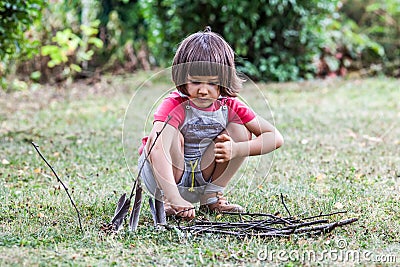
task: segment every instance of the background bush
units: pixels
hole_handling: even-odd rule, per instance
[[[39,19],[41,15],[41,10],[44,5],[43,0],[1,0],[0,4],[0,58],[3,59],[6,55],[13,56],[30,55],[35,47],[35,42],[30,42],[30,38],[26,38],[29,34],[28,30],[35,20]]]
[[[4,87],[6,82],[5,76],[10,72],[10,61],[11,61],[17,58],[24,59],[31,57],[37,50],[39,42],[31,39],[30,27],[35,21],[40,19],[41,15],[41,11],[44,5],[44,0],[2,0],[0,3],[0,83],[1,87]]]
[[[382,54],[371,53],[368,49],[362,53],[358,68],[368,68],[372,65],[370,72],[378,72],[391,76],[400,77],[400,0],[355,0],[353,1],[345,1],[342,10],[344,16],[353,21],[357,28],[356,32],[369,36],[369,38],[381,46],[384,51]]]
[[[270,81],[287,81],[339,75],[345,75],[350,71],[356,71],[362,74],[384,74],[399,77],[400,37],[400,4],[398,0],[350,0],[253,0],[247,1],[231,0],[96,0],[54,0],[40,12],[44,5],[41,0],[22,1],[2,1],[0,5],[1,22],[0,31],[8,33],[0,38],[1,72],[9,68],[9,57],[18,58],[16,71],[21,79],[42,82],[56,82],[91,76],[106,72],[121,73],[160,66],[165,67],[170,66],[175,50],[182,39],[192,33],[203,30],[207,25],[220,34],[232,45],[237,54],[237,62],[239,69],[255,80]],[[37,55],[32,59],[27,60],[18,56],[23,49],[26,55]],[[35,23],[41,15],[42,21]],[[15,29],[15,34],[9,29]]]
[[[325,37],[326,20],[337,12],[337,0],[304,1],[244,1],[236,0],[232,1],[224,0],[220,1],[214,0],[207,3],[203,1],[175,1],[164,0],[160,1],[143,1],[143,9],[148,16],[145,16],[151,35],[148,40],[152,52],[161,64],[169,62],[176,46],[182,39],[190,33],[203,29],[206,25],[210,25],[214,31],[221,34],[233,47],[239,57],[240,68],[251,77],[259,80],[274,81],[296,80],[300,78],[310,78],[314,76],[317,70],[313,63],[324,43]]]

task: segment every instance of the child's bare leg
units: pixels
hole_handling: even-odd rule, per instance
[[[203,177],[207,180],[211,178],[212,184],[222,188],[225,188],[234,175],[238,170],[246,157],[235,158],[227,162],[221,163],[216,163],[215,161],[214,146],[213,142],[207,149],[205,153],[202,158]],[[251,133],[248,131],[244,125],[233,123],[229,123],[226,129],[223,133],[227,134],[236,142],[248,141],[251,137]],[[206,192],[206,193],[202,199],[202,204],[210,197],[215,197],[215,192],[210,193]]]
[[[158,151],[152,153],[164,153],[168,159],[172,168],[173,175],[175,180],[175,184],[179,182],[183,174],[184,168],[184,137],[178,129],[173,129],[176,131],[168,132],[169,137],[173,140],[169,149],[162,148],[160,152],[159,148]],[[151,135],[148,141],[146,150],[148,151],[154,140]],[[152,160],[155,158],[150,155],[149,160],[154,167]],[[153,149],[156,150],[158,149]]]
[[[179,130],[167,125],[154,146],[148,158],[152,167],[155,178],[159,188],[163,190],[164,196],[169,203],[173,213],[179,213],[179,216],[189,218],[194,218],[195,214],[192,204],[182,198],[175,183],[179,182],[182,176],[184,167],[183,148],[183,137]],[[146,150],[149,150],[157,135],[163,125],[160,123],[155,123],[152,131],[150,134]]]

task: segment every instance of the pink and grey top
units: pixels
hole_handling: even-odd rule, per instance
[[[190,101],[188,97],[176,91],[164,99],[155,112],[154,117],[154,121],[159,121],[164,122],[170,115],[171,117],[168,123],[172,126],[180,130],[184,138],[185,144],[185,159],[189,160],[201,157],[204,151],[216,136],[225,129],[228,123],[233,123],[244,124],[251,121],[256,116],[254,112],[237,98],[231,97],[221,97],[209,107],[205,108],[198,107]],[[139,150],[140,154],[147,141],[147,136],[142,141],[142,146]]]

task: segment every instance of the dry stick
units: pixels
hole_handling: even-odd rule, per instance
[[[172,116],[168,115],[168,117],[164,124],[162,128],[159,132],[156,132],[156,136],[147,154],[144,159],[142,164],[139,170],[133,186],[131,191],[129,199],[131,200],[133,196],[137,183],[140,178],[140,176],[141,172],[144,167],[145,163],[147,160],[158,138],[161,134],[170,120],[171,120]]]
[[[254,221],[236,222],[218,222],[208,221],[195,221],[195,226],[201,226],[199,227],[213,225],[217,226],[226,225],[226,223],[230,223],[228,225],[239,228],[244,227],[248,227],[249,225],[253,225],[255,226],[259,224],[260,223],[269,223],[272,221],[268,220],[265,220],[261,221]]]
[[[136,194],[134,202],[133,209],[131,213],[131,217],[129,223],[131,230],[136,230],[140,214],[141,202],[141,194],[140,177],[142,170],[144,167],[145,163],[149,156],[158,138],[162,132],[165,128],[167,124],[172,117],[168,115],[168,117],[160,131],[156,133],[156,137],[138,172],[137,176],[132,187],[130,195],[128,199],[124,200],[123,204],[118,212],[114,217],[111,222],[115,229],[119,229],[119,226],[122,224],[126,217],[135,191],[136,191]]]
[[[192,233],[196,234],[204,232],[208,232],[216,230],[230,228],[238,228],[239,232],[238,235],[246,235],[246,231],[253,229],[260,229],[269,231],[273,231],[278,230],[277,228],[269,227],[266,225],[261,225],[267,223],[271,224],[275,223],[275,224],[280,222],[276,221],[272,221],[268,219],[257,222],[252,221],[242,222],[218,222],[200,221],[196,221],[194,226],[187,228],[190,230],[197,230]],[[267,216],[271,216],[280,221],[282,219],[270,214],[261,214]],[[239,215],[239,212],[234,215]],[[245,229],[239,229],[243,227]],[[181,229],[186,229],[185,227]]]
[[[196,231],[192,234],[196,234],[210,230],[215,228],[215,225],[214,225],[210,224],[212,225],[206,226],[204,229],[203,227],[199,230]],[[226,224],[224,224],[221,225],[220,223],[219,227],[229,225],[229,223],[225,223]]]
[[[256,229],[261,230],[273,231],[280,230],[272,227],[268,227],[268,225],[275,224],[279,224],[279,222],[281,218],[275,218],[279,221],[274,221],[268,220],[270,219],[254,222],[256,221],[250,221],[237,223],[225,222],[224,223],[212,222],[206,223],[208,222],[200,222],[200,223],[204,223],[202,226],[199,222],[196,222],[195,228],[202,227],[206,227],[199,230],[195,232],[196,234],[200,232],[208,231],[209,229],[222,228],[239,228],[239,234],[244,235],[246,235],[246,231],[253,229],[256,230]]]
[[[339,214],[347,213],[347,211],[338,211],[336,212],[335,212],[327,214],[322,214],[322,212],[318,215],[308,217],[304,218],[301,219],[303,220],[307,220],[316,218],[330,216],[334,215]]]
[[[290,217],[292,217],[292,216],[284,201],[284,198],[282,193],[280,194],[281,200],[281,201],[283,205]]]
[[[321,232],[321,231],[325,233],[331,231],[338,226],[341,226],[352,223],[358,220],[357,218],[350,218],[352,219],[348,219],[337,222],[335,222],[328,224],[320,225],[312,227],[299,228],[290,230],[279,230],[274,232],[260,233],[255,235],[258,236],[268,236],[272,234],[288,234],[295,233],[293,234],[304,233]]]
[[[197,221],[194,226],[190,226],[196,229],[198,229],[204,227],[219,228],[223,229],[230,228],[235,228],[241,231],[246,231],[251,229],[264,230],[270,231],[274,230],[278,230],[279,229],[272,227],[267,226],[269,225],[262,225],[261,222],[254,223],[254,221],[244,222],[209,222],[207,223],[203,222],[199,222]]]
[[[291,224],[293,223],[289,221],[293,218],[283,218],[276,216],[272,214],[266,213],[251,213],[247,212],[243,213],[235,212],[222,212],[222,214],[233,215],[245,216],[266,216],[272,218],[276,220],[282,221],[284,223]]]
[[[69,198],[71,203],[75,209],[77,213],[78,217],[79,225],[81,231],[83,234],[83,230],[81,222],[81,218],[80,213],[71,196],[69,193],[68,189],[59,177],[53,168],[46,159],[41,153],[39,149],[39,146],[37,145],[33,142],[31,142],[31,143],[39,155],[52,171],[53,173],[56,177],[59,183],[61,183],[61,184],[65,190]]]
[[[180,213],[181,215],[181,213],[195,209],[194,206],[193,208],[185,209],[178,212],[173,216],[174,219],[177,224],[179,230],[183,230],[183,229],[180,224],[181,220],[185,219],[184,218],[179,216]]]
[[[292,229],[294,229],[292,228],[297,229],[301,227],[313,225],[321,223],[327,223],[330,221],[326,219],[323,219],[319,220],[307,222],[296,224],[290,225],[286,227],[279,229],[282,230],[287,230]]]
[[[241,230],[242,231],[247,231],[251,229],[258,228],[264,229],[267,227],[263,227],[260,225],[264,225],[263,224],[268,222],[268,220],[264,220],[266,221],[261,221],[246,228]],[[270,227],[267,228],[271,229]]]
[[[224,234],[233,235],[239,237],[252,236],[256,236],[261,235],[256,233],[252,233],[238,232],[230,231],[215,229],[204,229],[204,230],[200,232],[205,233],[209,233]],[[269,232],[262,232],[261,234],[265,234],[260,236],[276,236],[285,237],[289,236],[290,233],[280,233],[276,231],[273,231]]]

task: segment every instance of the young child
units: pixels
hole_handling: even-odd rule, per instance
[[[236,97],[244,81],[237,76],[235,67],[233,50],[223,38],[207,27],[204,32],[194,33],[182,41],[174,57],[172,69],[172,77],[177,89],[164,99],[154,114],[154,124],[148,139],[144,138],[144,145],[140,150],[139,166],[143,166],[141,176],[148,190],[160,200],[164,201],[167,215],[176,214],[187,219],[195,218],[195,210],[192,203],[200,202],[200,209],[213,212],[234,211],[239,213],[245,210],[239,205],[229,203],[223,195],[223,191],[246,157],[268,153],[280,147],[284,143],[281,134],[268,122],[256,114]],[[147,159],[145,158],[154,142],[154,145]]]

